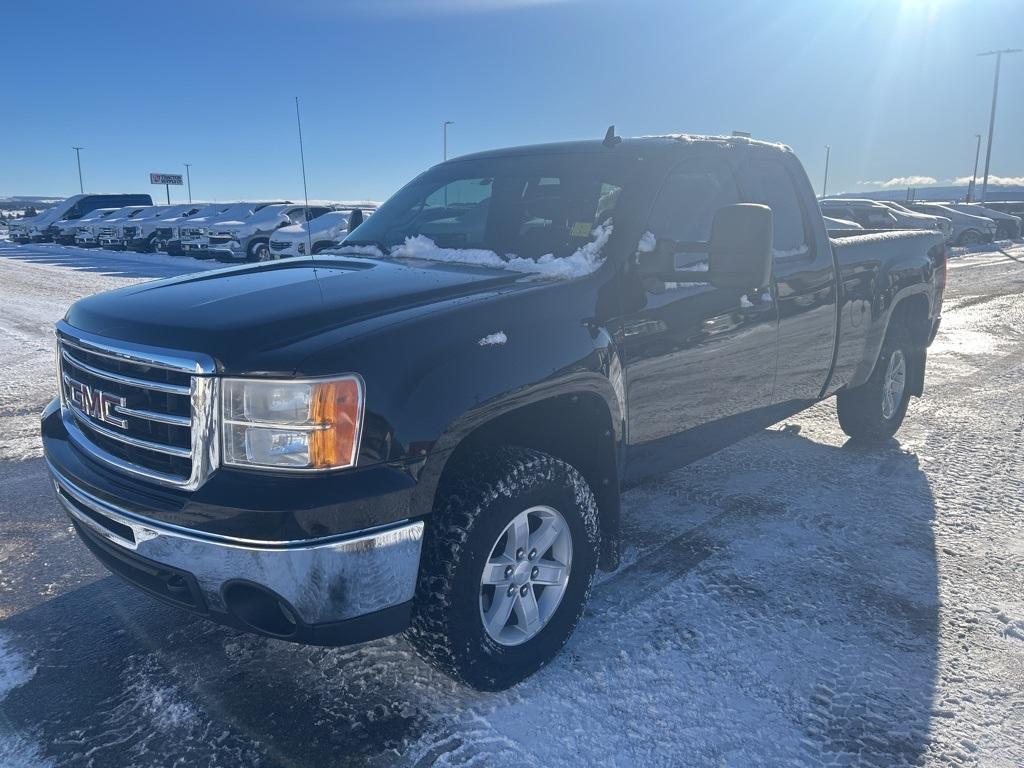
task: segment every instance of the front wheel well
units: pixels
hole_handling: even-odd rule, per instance
[[[563,460],[577,469],[587,481],[598,504],[601,539],[598,567],[607,571],[617,567],[619,559],[619,527],[620,493],[616,437],[609,408],[600,396],[590,393],[577,393],[553,397],[508,411],[477,427],[458,444],[446,462],[438,486],[438,494],[443,492],[446,478],[450,478],[473,457],[483,452],[506,446],[515,446],[537,450]]]

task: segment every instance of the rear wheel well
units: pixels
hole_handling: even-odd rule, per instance
[[[534,449],[556,457],[575,467],[585,478],[597,501],[601,534],[599,566],[602,570],[613,570],[618,564],[620,489],[615,435],[609,408],[600,396],[586,392],[555,397],[509,411],[478,427],[460,442],[446,462],[438,487],[440,493],[445,486],[445,481],[470,459],[480,453],[503,446],[516,446]]]
[[[893,309],[889,321],[890,328],[897,324],[907,329],[915,351],[915,364],[911,367],[912,374],[908,387],[911,395],[922,396],[928,342],[931,331],[928,299],[922,294],[918,293],[900,300]]]

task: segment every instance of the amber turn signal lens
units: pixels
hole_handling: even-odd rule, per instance
[[[309,453],[310,467],[323,469],[351,466],[355,464],[362,416],[360,412],[362,397],[360,382],[353,377],[318,383],[315,388],[311,405],[310,420],[321,427],[310,435]]]

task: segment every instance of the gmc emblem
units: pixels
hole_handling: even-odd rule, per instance
[[[76,407],[85,414],[102,422],[123,429],[127,429],[127,421],[115,415],[113,409],[126,406],[126,398],[105,392],[77,381],[65,375],[64,380],[66,398]]]

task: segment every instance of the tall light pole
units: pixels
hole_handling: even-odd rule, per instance
[[[82,174],[80,158],[80,150],[84,149],[84,147],[75,146],[71,148],[76,151],[76,156],[78,169],[78,173],[80,185],[80,193],[84,193],[84,187],[82,178]]]
[[[829,167],[830,155],[830,145],[825,145],[826,153],[825,168],[822,192],[822,197],[824,198],[826,194]]]
[[[981,135],[976,133],[976,152],[973,175],[968,189],[967,200],[968,203],[973,202],[975,194],[980,150]]]
[[[446,160],[447,158],[447,130],[448,126],[454,124],[454,121],[447,120],[443,122],[443,159]]]
[[[1004,49],[996,51],[991,51],[978,54],[978,56],[996,56],[996,64],[994,82],[992,106],[991,109],[983,184],[981,199],[982,204],[986,201],[990,164],[996,108],[1001,60],[1002,54],[1010,54],[1021,52],[1022,49]]]
[[[190,205],[192,202],[191,188],[190,177],[190,171],[191,163],[184,163],[186,170],[187,183],[188,195],[188,201]]]

